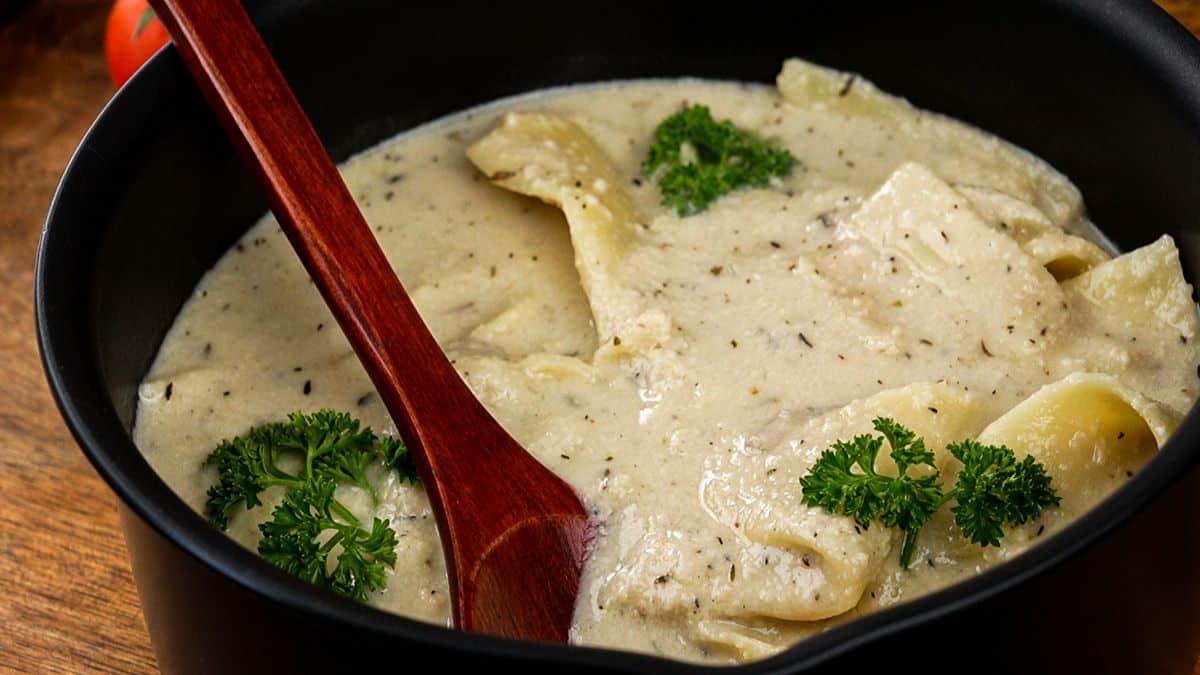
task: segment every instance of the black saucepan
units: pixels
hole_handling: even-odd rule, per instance
[[[770,82],[783,59],[793,55],[865,74],[884,88],[1002,135],[1049,160],[1081,186],[1093,219],[1126,251],[1168,232],[1177,239],[1189,278],[1200,281],[1200,45],[1152,3],[1087,0],[989,3],[793,3],[622,7],[584,4],[409,7],[391,0],[283,0],[253,4],[252,13],[334,157],[342,159],[415,124],[495,98],[551,85],[646,76],[696,76]],[[702,668],[629,653],[499,640],[425,625],[349,602],[289,578],[207,525],[156,476],[130,441],[138,385],[176,314],[201,276],[266,209],[170,48],[139,72],[104,111],[69,164],[47,220],[36,278],[38,332],[48,378],[67,422],[88,457],[119,496],[126,536],[151,638],[164,671],[209,673],[344,670],[382,663],[399,670],[424,664],[528,670],[699,672]],[[769,660],[742,666],[741,672],[857,672],[868,667],[931,672],[1188,672],[1200,645],[1200,423],[1193,413],[1166,447],[1108,501],[1025,555],[952,588],[836,628]]]

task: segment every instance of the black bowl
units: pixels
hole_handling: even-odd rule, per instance
[[[1083,0],[1027,3],[893,3],[837,9],[804,2],[741,11],[647,7],[547,12],[515,2],[496,9],[451,6],[417,9],[386,1],[293,0],[255,4],[252,13],[332,154],[339,160],[423,121],[484,101],[549,85],[620,78],[687,75],[770,82],[784,57],[795,55],[864,74],[887,90],[993,131],[1046,158],[1082,187],[1093,219],[1124,249],[1147,243],[1165,231],[1177,238],[1189,278],[1200,281],[1200,44],[1154,5]],[[151,637],[164,671],[184,672],[340,671],[393,659],[401,667],[435,657],[451,665],[578,671],[697,672],[704,668],[628,653],[500,640],[430,626],[361,606],[308,586],[271,567],[206,524],[157,477],[130,441],[137,387],[181,305],[201,276],[266,208],[195,91],[175,52],[168,48],[123,88],[93,126],[68,167],[47,220],[36,278],[38,334],[48,377],[65,419],[89,458],[119,496],[126,535]],[[830,630],[774,658],[740,667],[741,672],[811,672],[918,664],[926,671],[1187,672],[1200,646],[1200,471],[1200,421],[1193,413],[1165,448],[1109,500],[1029,553],[959,585]]]

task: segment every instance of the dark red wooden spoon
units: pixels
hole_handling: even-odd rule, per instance
[[[369,374],[414,457],[435,511],[449,572],[455,624],[462,629],[519,638],[566,641],[591,531],[587,512],[573,489],[531,457],[485,410],[446,359],[392,269],[331,160],[246,13],[239,0],[151,0],[154,7],[241,158],[255,176],[277,218]]]

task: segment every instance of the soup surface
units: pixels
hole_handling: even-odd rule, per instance
[[[1197,312],[1169,237],[1114,259],[1086,219],[1080,195],[1069,181],[1037,158],[996,138],[886,95],[861,78],[789,60],[774,87],[693,80],[643,81],[551,90],[460,113],[390,140],[347,162],[341,169],[391,262],[463,379],[517,440],[578,489],[603,524],[577,608],[573,640],[702,661],[729,662],[764,657],[839,622],[945,586],[1019,554],[1066,524],[1126,481],[1162,444],[1197,397]],[[135,441],[180,497],[200,511],[215,474],[200,463],[218,442],[295,410],[344,409],[386,435],[396,431],[365,374],[272,217],[260,221],[202,280],[171,330],[141,389]],[[869,431],[875,416],[893,417],[924,437],[946,477],[960,467],[944,446],[967,437],[1009,446],[1044,463],[1062,500],[1035,520],[1007,530],[999,548],[967,542],[945,508],[920,532],[911,569],[898,565],[899,532],[803,504],[799,481],[830,444]],[[687,102],[707,105],[714,116],[778,141],[799,161],[789,175],[764,188],[732,192],[699,214],[682,217],[660,205],[660,189],[640,168],[657,125]],[[356,487],[338,493],[351,507],[387,520],[398,534],[397,561],[386,591],[369,597],[370,603],[420,620],[449,624],[447,580],[433,517],[423,489],[387,477],[378,506]],[[228,533],[250,549],[279,492],[267,491],[263,508],[235,515]]]

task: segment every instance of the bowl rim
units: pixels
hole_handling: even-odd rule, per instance
[[[768,658],[734,666],[719,666],[678,661],[653,655],[586,646],[535,643],[462,632],[408,618],[341,598],[283,573],[214,528],[177,496],[148,464],[133,443],[106,394],[100,406],[77,386],[80,377],[102,379],[72,343],[62,302],[52,285],[57,251],[70,244],[62,234],[72,226],[62,211],[87,170],[82,159],[99,139],[113,135],[111,121],[136,98],[149,96],[155,81],[173,76],[174,46],[160,50],[103,108],[76,149],[58,184],[45,221],[35,266],[34,303],[38,343],[43,367],[55,402],[79,447],[125,507],[178,548],[243,589],[298,612],[328,619],[375,634],[473,653],[478,656],[513,657],[531,662],[624,669],[635,672],[704,672],[757,673],[802,671],[895,633],[966,608],[1015,587],[1078,554],[1128,520],[1200,461],[1200,408],[1194,406],[1167,444],[1121,488],[1063,529],[1017,557],[943,589],[841,624]],[[1154,3],[1097,3],[1086,0],[1045,0],[1044,4],[1066,13],[1131,53],[1200,133],[1200,42]],[[268,32],[287,19],[286,2],[251,10],[258,24]],[[95,348],[91,335],[75,338]]]

